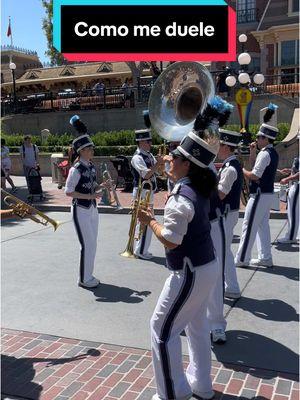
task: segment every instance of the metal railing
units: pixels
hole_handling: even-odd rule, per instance
[[[14,51],[25,54],[30,55],[38,56],[37,55],[37,53],[38,52],[27,49],[15,46],[9,45],[1,45],[1,51]]]
[[[57,93],[51,92],[42,92],[26,96],[16,96],[15,99],[12,95],[1,99],[1,109],[2,115],[5,115],[17,113],[25,113],[57,111],[88,110],[95,110],[111,108],[127,108],[135,106],[135,88],[131,87],[125,91],[120,87],[114,87],[101,90],[88,89],[77,91],[73,90],[63,91]]]
[[[43,92],[25,96],[18,96],[14,99],[12,95],[1,99],[1,109],[2,115],[21,113],[31,113],[55,111],[96,110],[114,108],[132,108],[137,103],[147,104],[153,85],[153,81],[149,82],[139,82],[137,87],[132,86],[126,89],[126,94],[123,88],[117,87],[105,88],[105,90],[86,89],[78,91],[72,89],[59,92]],[[298,97],[300,85],[299,82],[299,73],[295,74],[266,75],[264,83],[259,86],[252,86],[250,89],[256,94],[276,94],[288,97]],[[211,71],[215,83],[216,78],[222,71]],[[229,97],[234,96],[235,88],[231,88],[228,92]]]
[[[257,18],[258,14],[258,9],[256,8],[252,8],[248,9],[242,10],[237,10],[237,23],[239,24],[246,23],[255,22],[259,19]]]

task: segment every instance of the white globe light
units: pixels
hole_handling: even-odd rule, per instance
[[[248,73],[240,73],[238,77],[239,82],[242,84],[246,84],[246,83],[250,82],[250,78]]]
[[[238,57],[238,63],[241,65],[246,65],[250,64],[251,60],[251,56],[248,53],[244,52],[245,53],[241,53]]]
[[[240,34],[238,39],[240,43],[244,43],[247,42],[247,35],[245,34]]]
[[[16,68],[16,64],[12,62],[9,64],[9,68],[12,70],[15,70]]]
[[[259,85],[263,83],[265,79],[264,75],[262,74],[255,74],[253,78],[255,84]]]
[[[234,76],[230,75],[228,77],[227,75],[225,82],[228,87],[233,87],[236,83],[236,78]]]

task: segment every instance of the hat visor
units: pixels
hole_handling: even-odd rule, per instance
[[[184,155],[180,152],[178,148],[176,148],[176,149],[170,152],[170,154],[175,156],[176,157],[184,157]]]

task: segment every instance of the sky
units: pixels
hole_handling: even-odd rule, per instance
[[[9,16],[11,17],[11,26],[14,46],[25,48],[30,50],[37,51],[39,57],[42,62],[47,62],[50,60],[44,54],[47,49],[47,43],[46,38],[42,29],[42,20],[44,16],[44,9],[40,0],[1,0],[1,45],[8,45],[11,43],[11,39],[7,35]]]

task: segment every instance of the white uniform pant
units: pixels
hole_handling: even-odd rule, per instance
[[[299,238],[299,183],[297,182],[293,182],[293,183],[289,190],[288,195],[288,210],[287,208],[288,216],[288,230],[285,236],[286,239],[292,240],[296,240],[296,238]]]
[[[241,238],[238,251],[235,260],[236,263],[240,262],[249,263],[251,256],[252,248],[256,239],[258,254],[258,259],[268,259],[272,258],[271,251],[271,239],[269,221],[270,210],[273,203],[273,193],[258,193],[251,196],[246,206],[244,219],[243,221]]]
[[[239,212],[238,210],[234,211],[231,211],[227,213],[224,219],[225,237],[225,243],[226,247],[225,254],[225,291],[239,293],[240,290],[237,278],[237,274],[235,265],[234,258],[231,247],[234,234],[234,228],[238,222]]]
[[[151,243],[152,234],[152,230],[150,228],[146,227],[144,229],[143,235],[141,235],[140,239],[136,241],[134,252],[136,254],[145,254],[147,253]],[[140,229],[140,223],[138,223],[136,229],[136,237],[138,236]],[[137,188],[134,188],[133,193],[133,199],[135,199],[136,198]],[[153,203],[153,193],[150,199],[151,206]],[[143,191],[142,196],[143,199],[146,191]]]
[[[75,227],[79,240],[81,247],[80,263],[79,276],[79,281],[83,283],[91,279],[93,275],[94,265],[96,253],[97,245],[98,225],[99,217],[97,208],[93,205],[87,209],[77,205],[73,205],[72,209],[73,219]]]
[[[217,258],[217,265],[218,269],[215,278],[215,283],[210,295],[208,305],[207,313],[209,322],[210,330],[221,329],[225,330],[227,324],[223,314],[224,302],[224,275],[225,253],[225,242],[224,221],[224,217],[221,217],[211,223],[211,236],[215,250]]]
[[[212,391],[212,384],[210,375],[211,367],[210,333],[207,317],[207,305],[210,292],[215,282],[215,277],[217,273],[217,262],[215,261],[196,268],[186,265],[183,271],[172,272],[166,281],[151,319],[151,334],[153,366],[159,398],[164,400],[179,399],[190,394],[192,390],[203,391]],[[190,362],[185,376],[183,366],[180,333],[185,329],[187,336]]]

